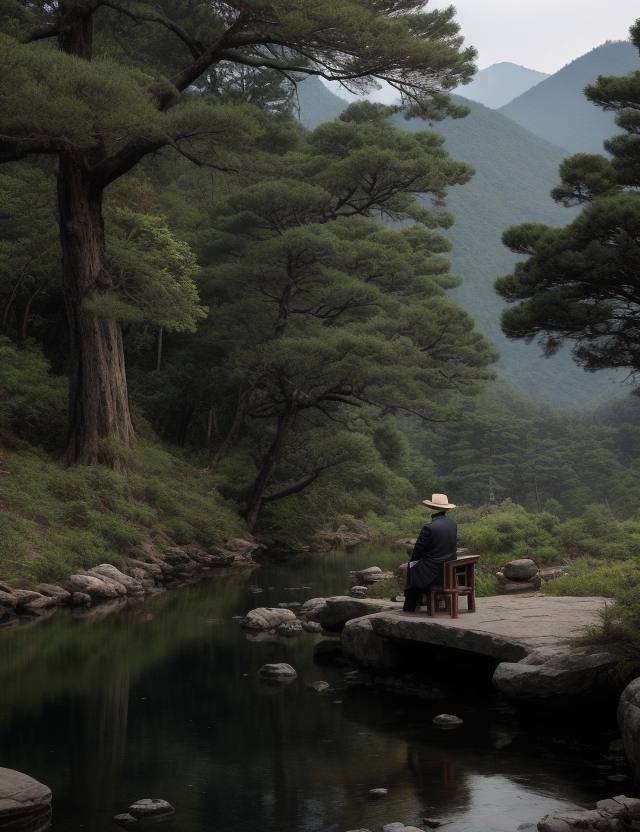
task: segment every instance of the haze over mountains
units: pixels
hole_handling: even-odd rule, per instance
[[[471,83],[456,90],[457,94],[463,97],[482,104],[492,109],[496,109],[506,104],[550,76],[547,74],[508,62],[501,62],[478,72]]]
[[[502,355],[496,367],[501,377],[524,391],[558,407],[582,407],[628,393],[629,387],[612,384],[612,378],[622,379],[623,375],[609,371],[586,373],[572,362],[568,350],[550,359],[542,358],[538,346],[507,340],[500,330],[500,314],[505,305],[493,290],[494,279],[511,271],[517,258],[501,244],[501,234],[508,226],[530,220],[560,227],[572,219],[578,209],[569,210],[553,203],[548,193],[558,183],[558,166],[565,157],[588,146],[591,151],[600,152],[602,140],[616,132],[613,116],[588,103],[582,94],[584,86],[595,81],[598,75],[622,75],[640,68],[640,58],[629,42],[605,44],[540,82],[498,111],[455,95],[459,103],[469,106],[471,113],[466,119],[446,120],[434,125],[418,119],[407,121],[399,114],[394,118],[398,126],[408,131],[433,130],[445,136],[447,150],[453,158],[473,164],[477,173],[469,184],[452,189],[446,203],[456,216],[456,223],[447,233],[455,247],[450,255],[453,269],[463,277],[463,284],[450,294],[474,317],[479,328],[490,337]],[[317,80],[310,79],[299,85],[300,121],[310,129],[337,116],[349,104],[332,93]],[[514,111],[519,119],[507,117],[505,111]],[[571,122],[571,113],[576,113],[577,125]],[[527,120],[528,128],[517,121]],[[512,69],[501,75],[506,78]]]
[[[640,69],[640,56],[634,46],[628,41],[606,43],[574,61],[500,108],[499,112],[542,138],[559,145],[572,152],[603,153],[602,141],[621,131],[615,126],[614,113],[602,111],[589,102],[582,93],[585,86],[596,81],[598,75],[621,76]]]

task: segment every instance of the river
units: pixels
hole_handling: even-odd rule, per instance
[[[595,800],[630,791],[628,786],[608,782],[605,755],[617,733],[612,713],[598,723],[530,718],[502,700],[490,687],[490,672],[481,668],[461,674],[439,667],[433,671],[434,699],[420,700],[343,686],[343,667],[313,664],[312,649],[321,636],[305,633],[296,637],[262,640],[247,635],[232,618],[253,608],[346,592],[349,570],[372,565],[394,569],[403,554],[365,545],[355,551],[309,556],[170,592],[107,616],[76,617],[64,610],[37,624],[0,632],[0,765],[27,773],[51,787],[54,797],[53,831],[116,832],[113,816],[141,797],[162,798],[174,805],[176,814],[160,826],[166,832],[344,832],[365,827],[373,832],[394,821],[423,826],[421,816],[447,823],[448,832],[498,830],[508,832],[557,808],[591,805]],[[258,683],[255,673],[266,662],[292,663],[298,673],[297,681],[283,689]],[[452,731],[434,727],[433,717],[444,712],[462,716],[464,725]],[[328,681],[335,690],[323,695],[306,690],[307,683],[318,680]],[[388,795],[374,800],[368,791],[386,787]]]

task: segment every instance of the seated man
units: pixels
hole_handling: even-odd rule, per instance
[[[431,500],[426,500],[422,503],[436,512],[432,514],[431,522],[424,526],[415,544],[408,567],[404,594],[405,600],[402,611],[415,612],[419,606],[422,596],[431,586],[441,584],[443,575],[443,563],[456,559],[457,543],[457,524],[446,515],[447,511],[456,507],[448,502],[447,496],[443,494],[433,494]]]

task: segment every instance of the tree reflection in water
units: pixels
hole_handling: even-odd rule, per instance
[[[230,617],[257,606],[345,592],[349,570],[372,565],[393,569],[402,554],[367,550],[311,558],[173,592],[108,617],[79,620],[61,613],[33,627],[0,633],[0,765],[24,771],[53,788],[55,828],[60,832],[87,828],[100,832],[114,829],[112,817],[140,797],[159,797],[173,803],[177,815],[161,825],[165,832],[203,832],[214,826],[232,832],[247,832],[258,826],[265,832],[337,832],[362,827],[376,829],[389,822],[418,823],[423,813],[445,820],[472,811],[483,782],[499,779],[501,794],[526,795],[541,816],[564,797],[582,804],[610,794],[595,793],[590,785],[595,758],[608,743],[608,726],[576,741],[576,755],[550,755],[539,725],[528,725],[514,709],[503,705],[480,675],[469,685],[445,674],[438,681],[440,700],[403,699],[371,690],[342,690],[342,668],[313,665],[312,648],[319,637],[305,633],[293,639],[251,641]],[[286,661],[298,670],[298,680],[283,688],[264,687],[255,677],[262,663]],[[445,711],[463,716],[463,728],[444,732],[431,724],[434,716]],[[338,691],[321,696],[305,689],[308,683],[324,678]],[[369,796],[370,788],[387,787],[388,796],[376,801]],[[548,727],[548,735],[567,736],[567,728]],[[248,589],[257,582],[264,591],[256,597]]]

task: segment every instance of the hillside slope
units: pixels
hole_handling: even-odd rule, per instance
[[[323,123],[337,118],[344,109],[349,106],[349,102],[333,93],[317,78],[310,77],[297,84],[297,95],[299,120],[306,129],[312,130]]]
[[[602,111],[586,100],[583,94],[584,87],[597,80],[598,75],[621,76],[640,69],[640,57],[634,46],[628,41],[606,43],[574,61],[556,73],[500,108],[499,112],[516,122],[538,136],[567,149],[571,153],[583,152],[603,153],[603,140],[621,131],[615,125],[613,113]]]
[[[498,113],[474,102],[467,102],[471,109],[470,116],[461,120],[447,120],[437,125],[438,132],[445,136],[447,149],[454,158],[466,161],[475,167],[476,175],[466,186],[453,188],[446,202],[456,217],[456,223],[447,233],[454,245],[450,258],[454,269],[464,278],[463,285],[449,294],[474,316],[479,328],[493,340],[501,355],[497,368],[503,379],[539,398],[560,407],[582,406],[605,400],[612,392],[609,372],[588,374],[574,364],[568,350],[550,359],[542,358],[537,346],[507,339],[500,330],[500,315],[505,304],[492,289],[496,277],[509,273],[518,258],[501,244],[502,231],[511,225],[531,220],[557,226],[567,223],[576,213],[552,202],[549,192],[556,183],[558,166],[566,154],[563,149],[540,139]],[[429,129],[425,122],[402,120],[407,130]]]
[[[491,338],[502,355],[496,367],[500,376],[517,387],[557,407],[579,407],[602,401],[625,391],[612,386],[609,372],[587,374],[574,364],[567,351],[550,359],[543,358],[535,345],[509,341],[500,331],[500,314],[505,305],[493,290],[494,279],[511,271],[517,258],[501,244],[501,232],[508,226],[525,221],[538,221],[557,226],[569,222],[574,212],[556,205],[548,194],[557,181],[557,167],[567,154],[564,149],[544,141],[494,110],[456,96],[456,100],[470,107],[470,115],[464,119],[443,121],[434,126],[420,120],[406,120],[398,114],[395,122],[405,130],[436,130],[445,136],[447,148],[452,157],[472,163],[477,173],[468,185],[453,188],[447,202],[456,217],[456,224],[447,232],[454,245],[451,260],[455,271],[463,277],[463,285],[450,294],[475,318],[479,328]],[[335,110],[349,106],[314,79],[300,85],[299,93],[302,124],[311,128],[334,116]],[[304,88],[322,86],[318,92]]]
[[[537,84],[549,77],[548,74],[533,70],[508,62],[502,62],[490,66],[483,70],[479,71],[470,84],[456,90],[457,94],[465,98],[482,104],[493,109],[503,106],[513,99],[519,96]]]

